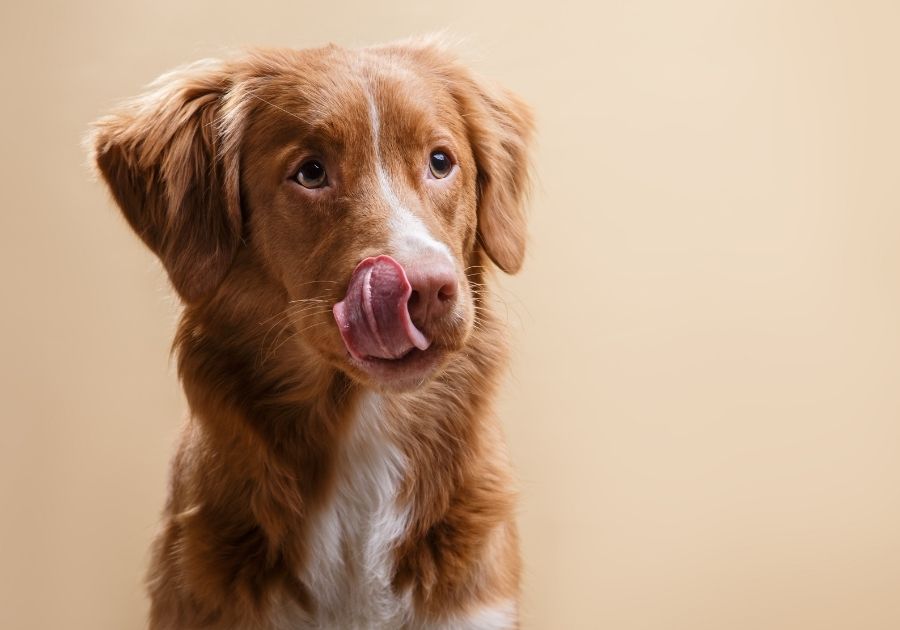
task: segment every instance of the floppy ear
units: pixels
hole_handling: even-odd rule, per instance
[[[527,237],[525,209],[529,180],[529,149],[534,129],[533,117],[529,107],[520,99],[508,91],[493,87],[481,80],[469,78],[463,82],[464,89],[457,94],[457,100],[461,106],[477,168],[478,194],[478,238],[490,258],[504,271],[510,274],[518,272],[523,262]]]
[[[240,242],[241,223],[237,150],[232,143],[226,143],[220,132],[224,96],[229,86],[228,75],[220,62],[202,61],[164,75],[152,85],[150,90],[94,124],[90,139],[94,160],[131,227],[161,260],[176,290],[185,302],[196,302],[208,295],[218,286],[229,268]]]

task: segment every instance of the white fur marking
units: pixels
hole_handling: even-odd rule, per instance
[[[391,245],[396,251],[414,256],[429,251],[440,254],[452,259],[450,252],[446,245],[433,237],[421,219],[404,206],[398,197],[384,168],[381,156],[380,143],[380,134],[381,122],[378,109],[370,90],[367,94],[376,172],[382,196],[392,210],[390,225],[392,241]]]
[[[316,627],[352,630],[359,629],[403,627],[410,615],[411,596],[407,594],[397,597],[391,584],[394,567],[392,552],[395,544],[405,531],[409,517],[408,508],[398,505],[396,499],[397,490],[407,463],[403,455],[386,433],[380,395],[368,392],[362,396],[352,426],[336,462],[337,476],[334,494],[329,505],[311,528],[309,561],[301,576],[316,600],[318,615]]]
[[[508,600],[498,604],[482,608],[474,613],[451,620],[426,626],[412,626],[425,630],[510,630],[515,627],[517,619],[517,607],[515,601]]]

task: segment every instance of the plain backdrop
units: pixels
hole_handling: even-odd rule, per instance
[[[159,266],[125,225],[102,186],[92,181],[79,143],[89,122],[172,66],[253,44],[303,47],[331,42],[356,46],[445,29],[468,40],[460,49],[476,68],[520,93],[536,110],[539,127],[529,258],[521,276],[501,281],[500,297],[515,335],[515,357],[500,406],[522,487],[521,520],[525,561],[524,628],[528,630],[900,629],[900,37],[900,4],[889,1],[747,1],[360,2],[159,0],[145,3],[100,1],[5,4],[0,10],[2,66],[0,265],[0,628],[114,630],[143,627],[147,604],[141,583],[165,490],[167,464],[185,408],[168,350],[178,309]]]

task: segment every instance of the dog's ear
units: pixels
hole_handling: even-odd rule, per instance
[[[148,92],[95,123],[88,141],[93,159],[130,225],[146,244],[162,261],[175,288],[184,301],[190,303],[200,301],[218,286],[231,264],[240,242],[241,222],[237,148],[220,133],[226,91],[229,87],[229,76],[221,62],[203,61],[164,75],[153,84]]]
[[[466,73],[462,82],[456,85],[456,97],[464,117],[477,168],[478,196],[478,238],[490,258],[505,272],[511,274],[518,272],[523,263],[527,237],[525,206],[529,185],[530,160],[529,151],[534,129],[533,117],[530,108],[517,96]]]

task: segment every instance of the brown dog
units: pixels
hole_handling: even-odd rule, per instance
[[[490,409],[505,356],[503,331],[486,298],[487,258],[509,274],[520,269],[526,244],[523,208],[532,122],[529,111],[517,98],[474,77],[439,43],[424,40],[355,51],[338,48],[253,51],[231,61],[203,61],[162,76],[148,92],[97,123],[91,140],[97,165],[129,223],[163,263],[185,307],[175,342],[179,371],[192,412],[173,463],[171,490],[150,570],[151,628],[447,628],[502,629],[518,627],[519,562],[511,480],[500,431]]]

